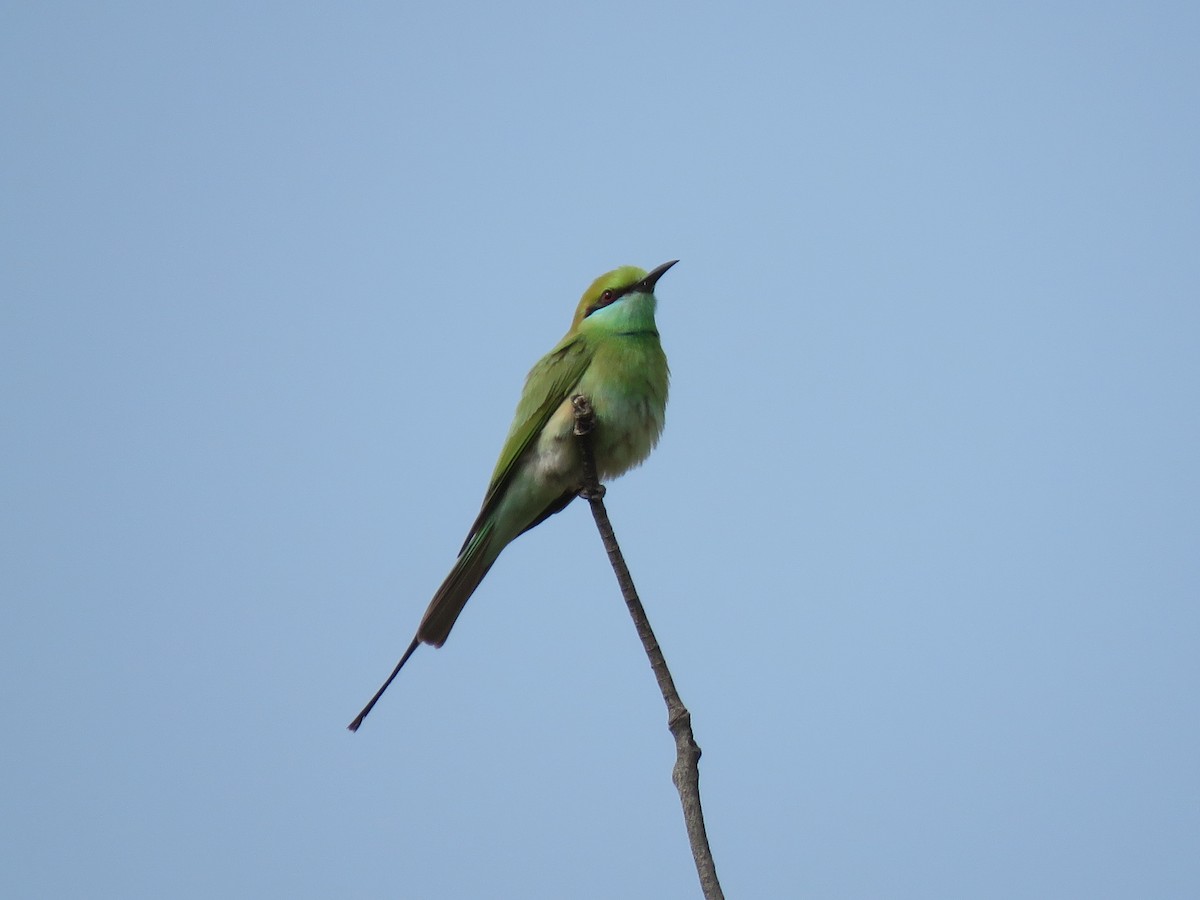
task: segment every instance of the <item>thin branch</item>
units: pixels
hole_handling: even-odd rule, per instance
[[[680,698],[670,672],[642,605],[618,544],[603,501],[605,490],[598,480],[591,435],[595,425],[594,411],[588,398],[582,395],[572,397],[575,413],[575,433],[579,438],[583,467],[583,483],[578,494],[589,502],[598,529],[624,598],[651,665],[667,708],[669,729],[675,739],[677,756],[671,777],[679,793],[688,836],[705,900],[723,900],[724,896],[718,880],[706,832],[700,798],[698,762],[702,752],[694,740],[690,714]]]

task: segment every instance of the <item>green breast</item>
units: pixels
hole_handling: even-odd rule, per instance
[[[656,332],[646,330],[607,336],[597,348],[595,357],[579,385],[580,392],[591,398],[597,417],[595,444],[598,473],[601,480],[612,479],[644,461],[658,441],[664,427],[669,377],[667,362]]]

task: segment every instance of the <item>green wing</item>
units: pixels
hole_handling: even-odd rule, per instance
[[[575,389],[591,361],[593,355],[583,335],[577,333],[567,336],[530,371],[511,427],[493,475],[479,515],[473,524],[460,553],[464,551],[503,495],[524,452],[542,431],[552,414]]]

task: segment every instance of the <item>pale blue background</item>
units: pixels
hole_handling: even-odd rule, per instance
[[[683,260],[660,284],[660,325],[675,375],[666,438],[646,467],[610,486],[609,509],[696,726],[711,839],[728,895],[743,898],[1193,898],[1200,895],[1200,13],[1194,3],[706,5],[426,4],[58,4],[8,4],[2,16],[2,540],[0,894],[6,897],[688,898],[699,894],[669,773],[674,753],[660,700],[584,507],[579,503],[508,550],[441,651],[422,649],[358,736],[343,729],[401,652],[474,516],[526,369],[560,337],[587,282],[613,265]]]

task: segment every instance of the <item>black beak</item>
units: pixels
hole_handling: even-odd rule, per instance
[[[641,293],[652,293],[657,282],[670,268],[676,264],[679,260],[673,260],[659,266],[647,274],[647,275],[638,285],[636,290]]]

